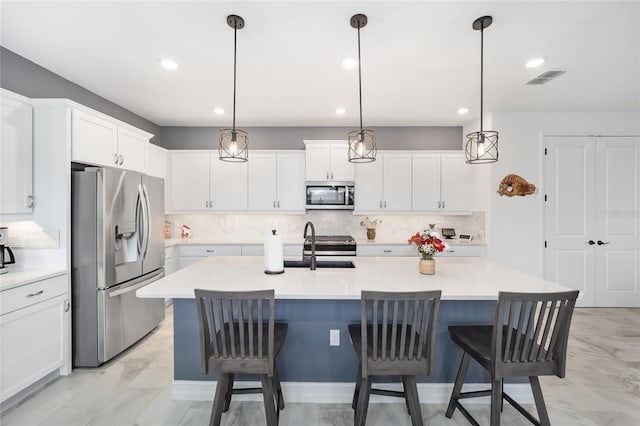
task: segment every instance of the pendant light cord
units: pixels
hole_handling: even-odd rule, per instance
[[[484,25],[484,21],[481,26],[481,54],[480,69],[481,67],[480,74],[481,81],[480,92],[481,96],[480,119],[480,134],[484,133],[483,132],[483,39]]]
[[[235,122],[236,110],[236,61],[237,53],[236,55],[237,47],[237,22],[234,26],[234,63],[233,70],[234,68],[233,93],[233,129],[232,131],[235,135],[236,126]]]
[[[360,118],[360,122],[361,138],[362,136],[363,127],[362,120],[362,94],[361,71],[361,59],[360,36],[360,28],[359,25],[357,29],[358,37],[358,65],[359,89],[359,98]]]

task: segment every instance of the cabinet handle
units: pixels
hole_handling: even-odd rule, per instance
[[[44,293],[44,290],[40,290],[34,293],[31,293],[27,294],[27,297],[34,297],[40,295]]]
[[[280,203],[281,202],[277,201],[277,207],[280,208]]]
[[[384,201],[384,208],[387,208],[387,203],[388,202]]]
[[[379,202],[379,207],[382,208],[382,201]]]
[[[326,179],[329,179],[329,173],[327,170],[326,175]]]
[[[208,208],[208,201],[205,201],[205,207]]]
[[[70,302],[67,298],[64,303],[64,312],[68,312],[70,309]]]
[[[333,181],[334,177],[333,172],[331,172],[331,178]]]
[[[32,195],[28,195],[27,198],[27,207],[29,208],[33,208],[34,206],[34,196]]]
[[[119,164],[122,165],[123,165],[124,159],[123,155],[120,155],[120,159]]]
[[[209,253],[213,253],[216,251],[213,249],[206,249],[206,252]]]
[[[117,166],[119,160],[118,158],[118,154],[116,153],[114,153],[114,162]]]
[[[596,244],[595,241],[591,240],[590,239],[587,243],[590,245],[594,245]]]
[[[382,251],[385,253],[390,253],[393,251],[389,249],[386,249]]]
[[[597,241],[597,245],[599,245],[599,246],[608,244],[611,242],[604,242],[600,240]]]
[[[438,208],[441,208],[442,207],[442,203],[440,200],[438,203]]]

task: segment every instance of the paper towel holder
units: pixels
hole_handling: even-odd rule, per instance
[[[264,273],[268,275],[277,275],[281,274],[285,272],[283,267],[283,269],[279,271],[272,271],[265,269]],[[277,231],[275,230],[277,229],[272,229],[272,235],[275,236]],[[266,252],[264,255],[266,256]]]

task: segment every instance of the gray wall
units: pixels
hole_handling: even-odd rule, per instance
[[[161,128],[155,124],[96,94],[76,84],[5,48],[0,45],[0,87],[30,98],[66,98],[74,101],[156,135],[151,141],[155,144],[161,145],[160,139]]]
[[[377,148],[385,150],[392,149],[404,150],[423,149],[443,150],[448,149],[462,149],[462,127],[371,127],[376,132]],[[346,140],[348,132],[355,128],[340,127],[243,127],[249,134],[249,143],[250,149],[304,149],[303,140]],[[161,141],[164,147],[171,149],[217,149],[218,128],[204,127],[162,127]]]

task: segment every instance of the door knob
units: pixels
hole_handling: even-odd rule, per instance
[[[588,243],[589,245],[593,245],[597,244],[592,240],[589,240]]]
[[[597,245],[599,245],[599,246],[608,244],[611,242],[604,242],[600,240],[597,241]]]

